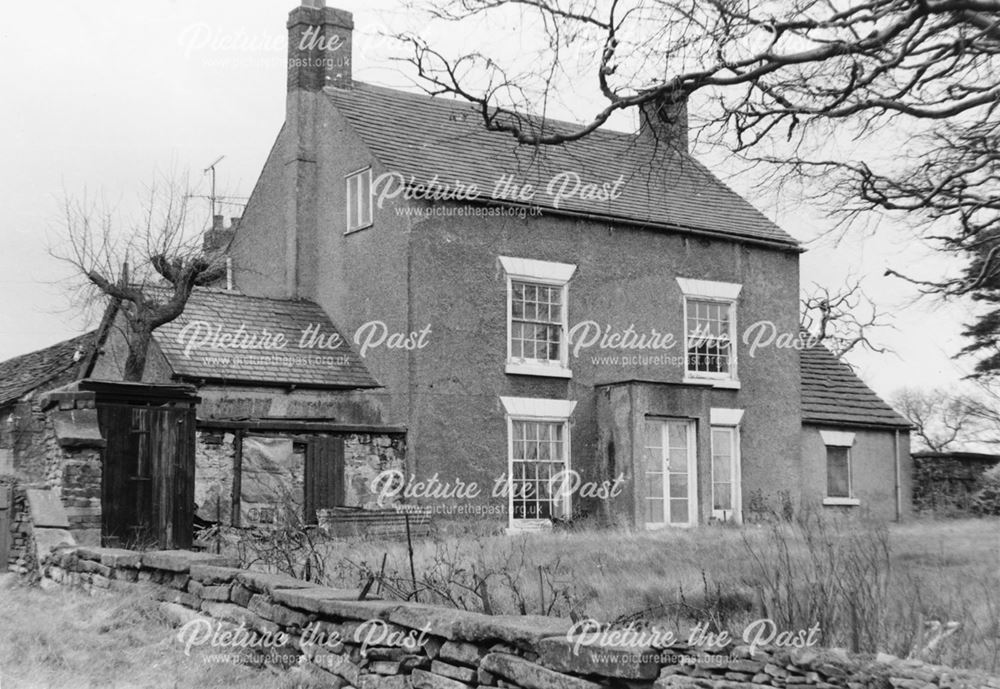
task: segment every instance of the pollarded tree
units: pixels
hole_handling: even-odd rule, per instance
[[[206,253],[203,249],[204,223],[197,223],[189,211],[192,194],[189,185],[161,176],[144,192],[140,217],[133,221],[122,220],[107,204],[95,203],[85,197],[64,199],[58,239],[49,251],[52,255],[71,264],[76,275],[71,292],[72,301],[79,307],[96,307],[120,314],[128,350],[122,377],[128,382],[142,379],[153,331],[180,316],[195,286],[211,284],[225,275],[225,265],[222,251]]]

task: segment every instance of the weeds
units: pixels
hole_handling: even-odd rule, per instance
[[[839,520],[808,510],[790,513],[788,501],[780,499],[755,525],[738,528],[707,527],[656,533],[575,528],[515,537],[482,531],[445,535],[415,541],[412,562],[405,543],[372,539],[326,540],[314,529],[292,523],[276,531],[253,533],[234,546],[248,565],[253,563],[331,586],[360,589],[368,596],[419,601],[492,614],[526,614],[597,619],[611,625],[640,624],[671,628],[684,637],[696,623],[711,631],[728,630],[737,638],[754,619],[770,618],[779,630],[800,631],[819,624],[822,644],[996,671],[1000,664],[1000,579],[995,552],[997,520],[955,520],[892,525],[863,519]],[[993,530],[992,542],[983,537]]]

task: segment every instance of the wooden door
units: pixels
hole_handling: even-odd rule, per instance
[[[7,485],[0,485],[0,573],[6,572],[8,568],[11,537],[11,526],[12,494],[11,487]]]
[[[122,404],[108,404],[100,406],[99,413],[102,433],[106,441],[102,471],[102,541],[105,546],[122,547],[141,547],[150,545],[153,539],[150,509],[152,498],[152,469],[149,450],[149,408]]]
[[[344,469],[344,444],[342,438],[328,437],[314,437],[309,439],[306,450],[305,473],[304,519],[307,524],[317,524],[317,511],[343,505],[345,500]]]
[[[102,430],[107,441],[102,479],[103,544],[110,546],[189,548],[193,539],[195,421],[193,407],[153,406],[108,404],[101,407]]]

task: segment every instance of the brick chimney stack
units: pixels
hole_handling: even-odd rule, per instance
[[[288,49],[288,90],[318,91],[327,86],[350,88],[352,81],[352,44],[353,20],[351,12],[325,7],[325,0],[303,0],[302,5],[290,12],[287,24],[289,44]]]
[[[660,143],[673,146],[680,150],[685,152],[689,150],[689,140],[688,105],[686,95],[677,95],[669,94],[644,104],[640,108],[640,135],[648,136],[653,138]]]
[[[238,217],[232,217],[230,226],[226,227],[223,215],[213,215],[213,227],[206,231],[203,238],[203,252],[210,255],[227,249],[231,243],[235,235],[240,218]]]
[[[310,296],[314,293],[318,259],[313,248],[318,237],[320,221],[317,208],[319,143],[326,125],[325,118],[331,106],[322,90],[327,87],[348,88],[352,87],[352,44],[353,18],[349,12],[326,7],[325,0],[302,0],[301,5],[290,12],[288,19],[288,70],[285,125],[282,134],[284,202],[284,259],[285,297]]]

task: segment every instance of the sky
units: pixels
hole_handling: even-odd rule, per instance
[[[157,171],[186,170],[207,194],[206,166],[224,155],[216,167],[219,190],[236,204],[249,195],[284,117],[286,17],[295,0],[148,0],[142,4],[120,0],[77,2],[54,0],[42,11],[26,2],[0,4],[0,85],[5,98],[0,117],[4,154],[0,167],[0,206],[4,212],[0,258],[0,361],[85,332],[89,325],[69,303],[69,266],[50,255],[49,249],[59,238],[61,200],[86,195],[127,211],[136,206],[139,193]],[[906,227],[885,222],[867,232],[856,231],[837,242],[828,234],[834,222],[798,198],[760,191],[752,175],[742,174],[728,161],[712,158],[704,162],[807,247],[800,264],[804,288],[814,283],[837,287],[849,278],[859,279],[880,310],[891,315],[893,327],[877,334],[891,354],[857,353],[848,358],[862,377],[883,397],[904,386],[952,387],[971,370],[971,363],[952,359],[964,343],[959,333],[969,316],[968,305],[919,298],[913,286],[883,275],[887,267],[933,277],[954,266],[912,238]],[[419,31],[433,44],[458,49],[473,45],[482,50],[517,50],[529,34],[515,27],[460,34],[431,25],[416,25],[397,0],[330,0],[329,4],[355,13],[354,79],[411,89],[414,75],[390,58],[398,49],[381,34],[403,28]],[[239,205],[227,205],[225,215],[240,215]],[[628,129],[634,122],[616,120],[615,127]],[[590,102],[570,104],[585,112]]]

